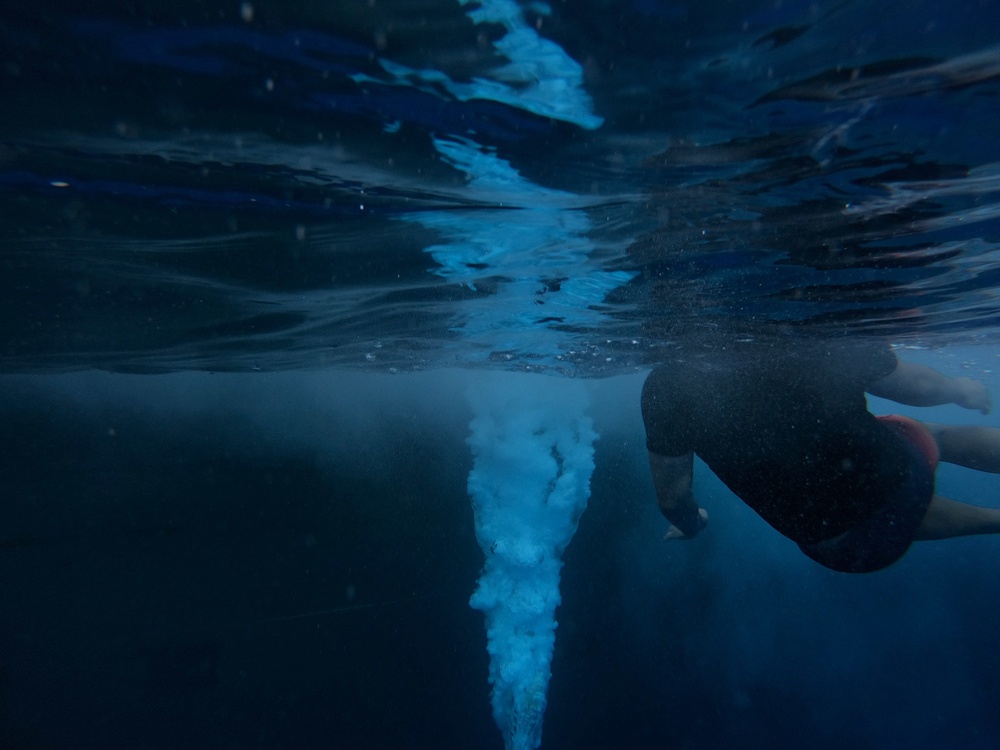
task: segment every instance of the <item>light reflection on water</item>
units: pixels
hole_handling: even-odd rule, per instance
[[[931,13],[935,33],[928,33],[907,3],[884,3],[877,9],[824,4],[692,9],[668,13],[654,3],[564,10],[539,4],[441,2],[348,13],[308,5],[279,12],[267,2],[207,14],[183,8],[141,21],[106,10],[26,13],[3,32],[13,51],[7,79],[21,103],[0,126],[0,212],[5,216],[0,345],[8,371],[96,367],[139,371],[348,367],[399,371],[458,365],[609,375],[647,366],[681,333],[703,326],[753,329],[781,323],[824,332],[851,332],[929,344],[994,339],[997,330],[998,148],[987,124],[1000,120],[998,42],[984,10]],[[46,35],[55,40],[42,57],[25,39]]]

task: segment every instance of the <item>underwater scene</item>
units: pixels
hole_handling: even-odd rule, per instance
[[[0,8],[0,750],[288,748],[489,749],[630,748],[991,749],[1000,746],[1000,409],[1000,101],[1000,5],[916,0],[288,0],[40,0]]]

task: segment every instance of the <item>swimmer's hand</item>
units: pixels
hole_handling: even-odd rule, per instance
[[[970,378],[954,378],[953,383],[956,393],[954,404],[967,409],[976,410],[983,414],[989,414],[992,408],[992,401],[989,391],[984,383]]]
[[[686,540],[692,538],[687,536],[678,528],[672,525],[664,536],[664,541],[679,540]],[[705,528],[708,522],[708,518],[706,510],[702,508],[699,508],[699,525],[698,532]]]

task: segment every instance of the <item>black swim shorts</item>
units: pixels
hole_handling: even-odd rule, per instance
[[[910,418],[896,415],[879,416],[878,421],[901,437],[910,456],[910,470],[906,480],[892,497],[863,522],[839,536],[813,544],[799,546],[806,555],[823,566],[837,571],[855,573],[873,572],[884,568],[901,558],[912,542],[930,504],[934,491],[934,475],[939,458],[938,447],[933,437],[924,425]]]

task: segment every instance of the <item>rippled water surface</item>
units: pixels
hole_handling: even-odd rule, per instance
[[[23,4],[0,15],[5,113],[0,125],[0,352],[8,372],[90,367],[138,371],[343,367],[404,370],[454,364],[612,374],[655,360],[662,347],[694,325],[755,326],[778,323],[880,334],[927,343],[996,338],[1000,169],[1000,13],[994,3],[820,2],[684,4],[643,0],[615,3],[416,2]]]

